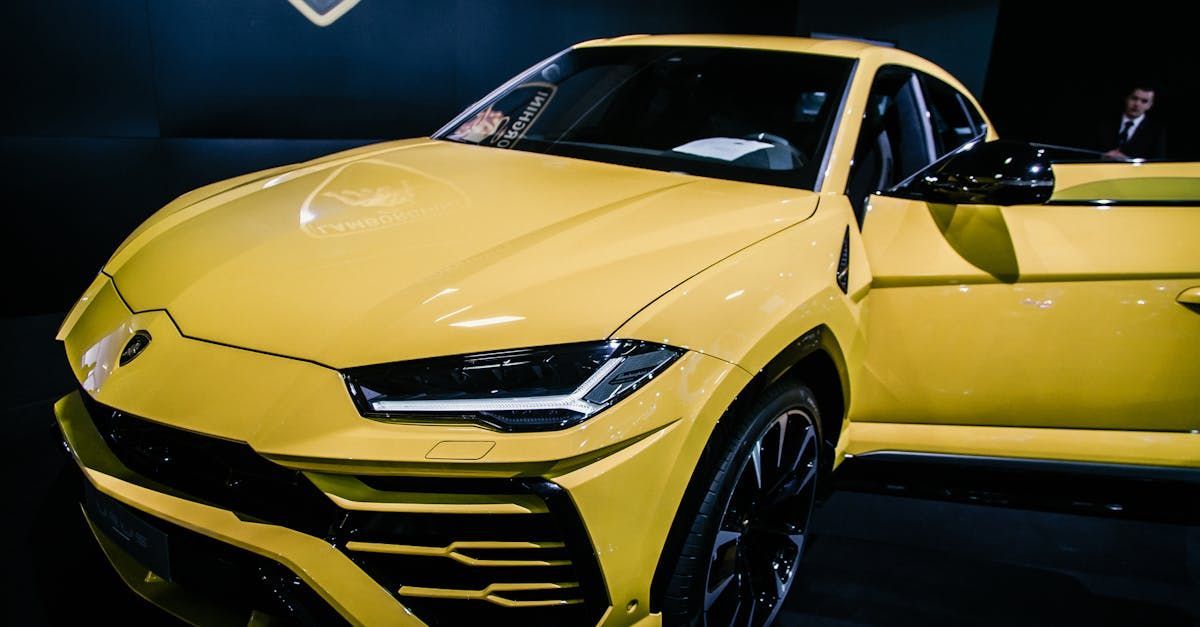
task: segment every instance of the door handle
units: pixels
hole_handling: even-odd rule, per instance
[[[1196,307],[1200,307],[1200,286],[1197,286],[1186,289],[1177,296],[1177,301],[1185,305]]]

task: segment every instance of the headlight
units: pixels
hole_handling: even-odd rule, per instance
[[[615,340],[442,357],[351,368],[342,371],[352,396],[362,415],[383,420],[480,424],[505,431],[540,431],[570,427],[591,417],[633,392],[675,361],[685,351],[672,347],[640,341]]]

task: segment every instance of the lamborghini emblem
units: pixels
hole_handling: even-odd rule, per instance
[[[316,25],[323,27],[333,23],[353,8],[361,0],[288,0],[296,9]]]
[[[151,341],[151,337],[149,333],[145,331],[138,331],[132,337],[121,351],[118,362],[120,366],[124,366],[142,353]]]

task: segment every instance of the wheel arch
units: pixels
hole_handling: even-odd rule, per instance
[[[850,390],[845,358],[840,345],[829,327],[822,325],[809,331],[791,343],[767,363],[752,379],[738,398],[750,399],[777,382],[786,379],[802,382],[812,390],[815,396],[820,414],[819,427],[822,439],[828,454],[823,457],[832,470],[832,455],[844,425]]]
[[[813,391],[820,416],[819,427],[824,453],[820,474],[826,480],[833,470],[833,453],[844,426],[850,391],[845,358],[837,338],[827,326],[821,325],[808,331],[784,347],[756,373],[725,411],[725,415],[740,411],[757,396],[774,384],[788,379],[803,382]],[[673,565],[671,556],[678,554],[686,538],[691,520],[686,520],[687,513],[694,509],[706,488],[700,480],[699,473],[694,470],[677,509],[653,575],[650,592],[650,612],[659,612]],[[696,465],[696,469],[706,467],[714,454],[712,447],[724,435],[721,426],[724,420],[718,420]],[[830,483],[825,480],[819,482],[818,490]],[[818,499],[825,495],[819,492]]]

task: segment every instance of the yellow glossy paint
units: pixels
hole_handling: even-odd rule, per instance
[[[503,348],[594,340],[611,334],[614,320],[625,320],[648,302],[712,262],[810,216],[817,198],[808,192],[444,142],[407,143],[368,157],[248,184],[185,208],[130,243],[104,267],[134,311],[166,309],[187,336],[302,358],[337,367]],[[297,259],[328,260],[324,263],[295,263]]]
[[[581,509],[599,508],[588,523],[592,541],[615,547],[633,541],[636,548],[605,553],[606,579],[614,593],[646,599],[650,593],[645,560],[656,560],[673,513],[663,510],[652,529],[631,535],[627,517],[606,498],[587,499],[584,495],[597,490],[616,496],[633,481],[656,489],[645,492],[644,511],[658,510],[663,495],[681,495],[713,424],[749,379],[749,374],[730,363],[694,352],[623,403],[573,430],[535,434],[499,434],[476,427],[386,424],[362,419],[350,404],[336,372],[314,364],[179,337],[163,312],[133,314],[123,309],[113,290],[101,290],[94,324],[76,324],[65,342],[78,376],[89,372],[82,357],[96,344],[117,346],[103,361],[89,368],[111,373],[93,393],[97,399],[142,416],[169,416],[172,425],[246,442],[264,454],[289,460],[324,458],[354,460],[354,466],[341,466],[344,472],[365,468],[381,475],[405,462],[441,476],[544,474],[571,490]],[[519,502],[447,497],[443,503],[416,502],[393,493],[382,497],[351,477],[310,471],[309,475],[337,504],[348,509],[423,511],[485,511],[518,515],[535,507]],[[496,448],[479,462],[429,462],[424,456],[437,442],[484,434],[496,441]],[[105,338],[126,338],[137,330],[150,330],[154,345],[128,367],[114,366],[121,344]],[[183,381],[166,366],[177,358],[189,362],[189,377]],[[264,415],[288,416],[276,429],[263,424]],[[132,392],[146,384],[162,391],[152,397]],[[661,473],[665,460],[679,463],[669,474]],[[620,473],[607,472],[609,462],[621,460]],[[247,376],[256,382],[252,389],[241,384]],[[629,615],[617,615],[616,620],[624,623]],[[60,408],[60,424],[67,418]],[[137,395],[139,403],[126,402]],[[628,494],[620,501],[632,503]]]
[[[1133,162],[1132,163],[1088,164],[1065,163],[1054,165],[1056,183],[1052,201],[1075,201],[1102,200],[1127,201],[1149,201],[1189,199],[1200,199],[1200,165],[1193,163],[1175,163]]]
[[[470,566],[491,566],[495,567],[516,566],[561,566],[570,564],[570,560],[510,559],[487,559],[471,557],[460,550],[483,549],[501,550],[528,549],[560,549],[566,547],[565,543],[557,542],[457,541],[443,547],[435,547],[349,541],[345,547],[352,551],[388,554],[446,557]]]
[[[1195,206],[947,206],[874,195],[862,233],[844,191],[871,80],[883,65],[913,66],[967,92],[945,71],[908,53],[859,43],[763,36],[635,36],[580,44],[751,47],[854,58],[857,65],[819,190],[797,190],[421,139],[384,143],[210,185],[178,198],[127,237],[64,321],[58,336],[82,390],[63,397],[54,410],[85,477],[103,493],[157,517],[277,561],[292,570],[348,619],[359,624],[419,624],[396,597],[448,598],[506,606],[569,602],[520,600],[514,591],[573,590],[577,582],[538,580],[473,589],[405,587],[386,591],[326,541],[203,505],[130,471],[105,447],[79,395],[176,428],[243,443],[272,461],[298,470],[344,510],[520,516],[546,511],[541,499],[505,494],[418,494],[374,489],[356,475],[547,478],[567,490],[587,527],[611,603],[602,625],[660,625],[651,608],[651,580],[684,493],[716,423],[767,364],[812,329],[823,329],[834,348],[847,404],[836,454],[903,451],[1200,468],[1200,310],[1200,214]],[[363,418],[353,404],[338,368],[424,357],[608,338],[647,340],[688,349],[676,363],[617,405],[570,429],[533,433],[502,433],[475,426],[391,423]],[[1169,201],[1195,194],[1196,166],[1168,164],[1057,165],[1055,201]],[[356,542],[350,551],[442,556],[478,568],[539,559],[488,559],[486,549],[534,549],[538,544],[454,539],[440,547]],[[105,551],[130,587],[189,621],[207,611],[184,590],[153,578],[101,536]],[[136,360],[119,366],[119,353],[138,331],[153,338]],[[847,290],[834,282],[844,236],[850,260]]]
[[[617,407],[572,429],[531,434],[499,433],[475,426],[434,426],[419,424],[389,424],[363,418],[354,407],[338,371],[311,363],[181,337],[164,311],[130,314],[106,289],[93,305],[97,317],[88,316],[65,341],[68,356],[78,377],[97,401],[138,415],[159,417],[181,428],[247,443],[264,455],[304,468],[304,460],[329,458],[353,461],[358,467],[410,463],[465,477],[488,468],[510,473],[526,472],[535,464],[545,472],[566,461],[568,467],[605,455],[682,418],[695,401],[687,396],[713,387],[739,368],[696,352],[688,354],[658,378],[662,389],[642,388]],[[497,444],[481,460],[430,462],[425,454],[442,441],[485,437]],[[117,367],[117,356],[127,338],[140,329],[151,333],[153,345],[127,367]],[[188,363],[188,376],[180,377],[171,364]],[[158,390],[153,396],[138,392],[146,389]]]
[[[1200,362],[1191,357],[1200,345],[1200,315],[1177,302],[1177,295],[1200,282],[1200,211],[1187,206],[1034,206],[944,205],[880,196],[872,198],[863,234],[874,277],[866,326],[867,350],[852,417],[859,421],[905,422],[1171,431],[1200,429]],[[1125,175],[1132,165],[1087,165],[1088,176]],[[1081,173],[1071,172],[1077,189]],[[1177,172],[1197,169],[1175,165]]]
[[[519,601],[502,596],[506,592],[539,591],[551,590],[574,589],[579,587],[579,582],[548,582],[546,583],[502,583],[492,584],[480,590],[402,586],[396,591],[400,596],[411,597],[469,600],[483,600],[506,607],[537,607],[578,604],[583,602],[582,598],[571,598],[559,600]]]
[[[357,624],[419,625],[423,624],[406,613],[390,594],[326,541],[286,528],[245,521],[230,512],[171,495],[151,484],[147,486],[112,455],[93,426],[79,395],[76,391],[56,403],[55,412],[69,447],[88,481],[102,493],[154,516],[202,534],[272,559],[291,569],[346,618]],[[181,608],[179,612],[191,612]]]

